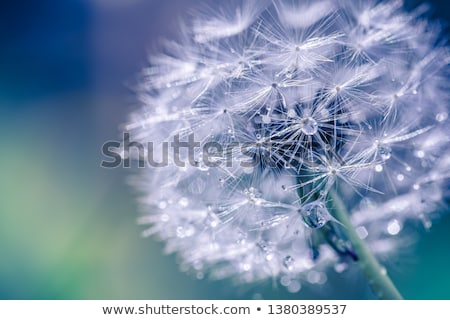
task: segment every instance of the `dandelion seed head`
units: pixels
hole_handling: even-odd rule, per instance
[[[151,66],[143,70],[141,83],[138,89],[143,110],[133,114],[125,127],[135,141],[154,144],[152,151],[145,154],[157,161],[165,158],[164,143],[187,143],[192,135],[198,145],[191,155],[185,147],[167,155],[168,165],[141,169],[133,183],[140,190],[143,216],[138,222],[149,227],[143,235],[156,235],[166,243],[165,253],[177,253],[182,271],[190,271],[198,278],[231,278],[247,283],[276,277],[289,292],[298,292],[305,283],[320,285],[327,281],[326,270],[332,266],[339,274],[349,268],[351,245],[338,229],[342,227],[333,216],[329,201],[330,191],[336,192],[343,199],[351,214],[351,220],[359,237],[368,243],[375,253],[386,257],[401,248],[406,231],[403,227],[411,220],[420,220],[428,229],[448,198],[450,171],[449,105],[448,84],[450,53],[439,41],[439,25],[427,21],[422,10],[405,11],[402,1],[286,1],[232,1],[214,9],[199,11],[177,41],[168,41],[161,54],[150,57]]]

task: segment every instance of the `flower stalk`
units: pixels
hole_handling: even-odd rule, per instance
[[[335,191],[331,190],[329,194],[329,197],[332,203],[332,207],[331,209],[336,219],[344,225],[346,233],[352,245],[354,250],[358,257],[358,263],[368,280],[374,294],[378,296],[380,299],[393,300],[399,300],[403,299],[402,295],[399,292],[388,275],[385,268],[381,265],[363,240],[358,235],[350,220],[349,214],[342,200]]]

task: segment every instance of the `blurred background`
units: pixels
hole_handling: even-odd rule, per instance
[[[147,54],[156,51],[161,38],[176,36],[177,22],[192,6],[195,0],[106,0],[20,1],[3,2],[0,13],[0,299],[240,299],[263,298],[273,299],[372,298],[362,276],[354,273],[341,276],[331,274],[326,286],[305,287],[295,296],[271,282],[244,286],[234,286],[228,281],[197,280],[192,276],[179,272],[175,257],[162,254],[163,245],[152,238],[142,238],[140,234],[143,229],[135,224],[138,213],[134,192],[126,183],[128,172],[123,169],[106,170],[100,168],[102,142],[120,137],[119,126],[139,104],[128,84],[135,82],[136,75],[147,63]],[[424,232],[415,247],[389,265],[389,273],[407,299],[450,299],[450,277],[448,271],[450,260],[450,218],[448,214],[429,232]],[[445,1],[432,1],[434,17],[450,22],[450,5]],[[421,1],[409,1],[410,6]],[[351,275],[352,286],[347,284]]]

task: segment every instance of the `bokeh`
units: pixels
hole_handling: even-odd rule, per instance
[[[129,169],[100,169],[102,143],[120,138],[119,127],[139,105],[132,89],[138,72],[146,65],[148,53],[157,51],[162,39],[176,36],[179,19],[186,15],[199,0],[77,0],[56,1],[43,0],[32,2],[12,1],[2,5],[0,38],[0,299],[249,299],[253,298],[288,299],[373,298],[363,276],[357,272],[340,275],[331,273],[325,286],[305,287],[295,296],[276,286],[276,281],[245,286],[234,285],[231,281],[198,280],[194,277],[180,272],[174,255],[163,255],[163,244],[152,238],[141,238],[142,228],[135,223],[139,213],[134,190],[128,186]],[[450,263],[450,214],[440,219],[429,232],[421,231],[416,243],[389,260],[388,271],[407,299],[450,299],[450,277],[447,270]],[[450,5],[443,1],[433,1],[433,17],[450,22]],[[409,6],[417,5],[421,1],[408,1]]]

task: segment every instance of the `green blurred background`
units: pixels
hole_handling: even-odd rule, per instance
[[[128,85],[134,82],[136,73],[145,65],[147,53],[156,50],[162,37],[175,35],[177,18],[189,9],[194,1],[95,0],[26,2],[14,1],[1,10],[0,101],[0,299],[234,299],[265,298],[274,299],[373,298],[361,274],[352,271],[339,276],[331,271],[327,285],[304,288],[294,296],[272,282],[255,284],[251,286],[235,286],[229,281],[196,280],[193,276],[179,272],[175,257],[163,255],[163,245],[154,238],[141,238],[142,228],[136,225],[138,211],[133,190],[127,184],[128,171],[123,169],[108,170],[100,168],[102,142],[119,137],[119,125],[125,121],[128,113],[139,106]],[[389,261],[388,270],[401,292],[409,299],[450,299],[450,219],[448,214],[428,232],[422,232],[416,245]],[[447,3],[435,1],[439,19],[448,19]]]

